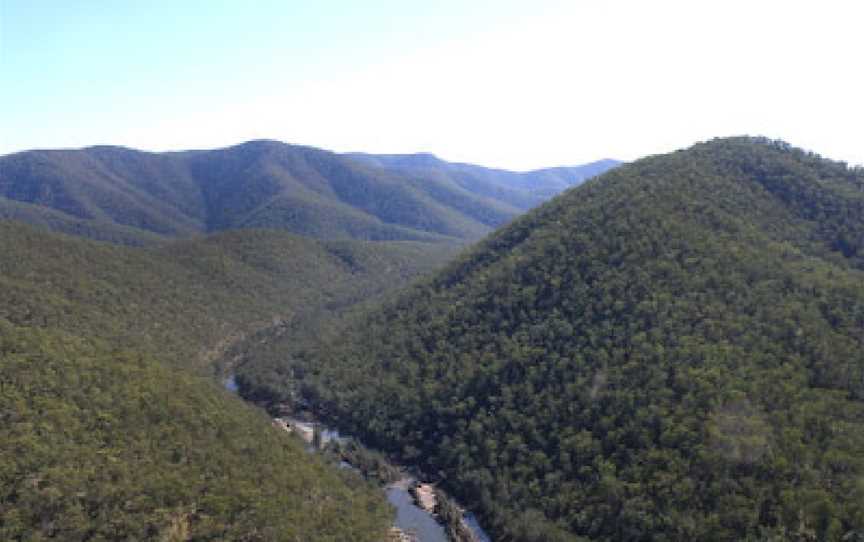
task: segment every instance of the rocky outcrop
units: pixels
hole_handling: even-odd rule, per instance
[[[409,489],[418,507],[429,513],[435,514],[437,499],[435,489],[433,485],[425,483],[419,483]]]

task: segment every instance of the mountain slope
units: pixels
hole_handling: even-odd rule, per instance
[[[270,326],[282,329],[282,336],[300,338],[340,311],[430,270],[456,248],[442,243],[330,241],[321,242],[275,231],[245,230],[165,243],[149,248],[130,248],[50,233],[20,223],[0,221],[0,490],[0,540],[60,539],[65,540],[383,540],[392,515],[380,491],[315,459],[296,440],[271,427],[269,419],[218,387],[212,377],[213,366],[234,341]]]
[[[303,321],[374,296],[436,266],[456,250],[455,245],[406,242],[378,243],[351,241],[316,241],[277,231],[247,230],[226,232],[205,238],[175,241],[150,248],[128,248],[57,235],[12,222],[0,222],[0,316],[20,324],[54,328],[148,350],[188,368],[205,367],[211,360],[204,354],[227,340],[279,322]]]
[[[200,204],[200,189],[179,156],[144,153],[120,147],[95,147],[84,150],[32,151],[0,157],[0,195],[9,200],[33,204],[59,211],[72,218],[120,224],[164,235],[187,235],[201,230],[204,210]]]
[[[479,511],[501,540],[788,539],[850,540],[864,530],[864,172],[763,139],[732,138],[625,165],[559,197],[494,234],[457,262],[340,333],[342,345],[324,345],[289,360],[305,399],[351,431],[422,466]]]
[[[271,427],[269,420],[206,380],[185,375],[139,353],[57,331],[14,326],[0,318],[0,381],[2,385],[0,437],[0,534],[2,540],[287,540],[383,540],[391,514],[379,491],[358,480],[348,479],[306,452],[301,442]]]
[[[94,147],[78,150],[30,151],[0,157],[0,217],[17,219],[71,233],[136,244],[154,240],[154,236],[181,237],[239,228],[272,228],[324,239],[406,240],[475,240],[548,196],[551,185],[559,190],[582,174],[566,168],[537,172],[538,194],[507,186],[511,179],[535,179],[529,174],[515,174],[451,164],[431,171],[382,166],[392,163],[383,157],[371,160],[272,141],[253,141],[225,149],[164,153],[148,153],[120,147]]]
[[[110,220],[90,219],[78,218],[58,210],[40,205],[0,198],[0,220],[10,220],[41,227],[53,231],[91,239],[133,246],[151,245],[168,239],[168,237],[144,230],[119,224]]]
[[[516,172],[487,168],[470,164],[446,162],[430,154],[396,155],[378,155],[354,153],[350,157],[414,178],[434,179],[439,182],[453,185],[478,196],[500,201],[519,211],[525,211],[568,189],[580,184],[590,178],[621,165],[619,161],[606,159],[579,166],[540,169],[526,172]]]

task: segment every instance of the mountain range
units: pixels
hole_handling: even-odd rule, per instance
[[[345,155],[261,140],[221,150],[148,153],[115,147],[25,152],[0,158],[0,217],[0,270],[0,539],[102,539],[383,540],[393,517],[379,488],[308,453],[261,412],[221,389],[214,378],[233,370],[243,396],[266,407],[305,409],[404,463],[459,498],[499,541],[656,540],[856,540],[864,536],[864,171],[765,138],[723,138],[623,165],[612,162],[518,173],[445,162],[431,155]],[[466,251],[465,244],[493,231]]]
[[[308,147],[261,139],[218,150],[153,153],[118,147],[103,146],[74,150],[33,150],[0,157],[0,216],[50,227],[55,230],[130,244],[144,244],[157,240],[242,228],[270,228],[323,239],[471,241],[478,239],[553,194],[619,164],[609,159],[580,167],[550,169],[517,173],[446,162],[429,155],[382,156],[353,154],[343,155]]]
[[[393,290],[452,258],[464,244],[524,211],[549,184],[516,181],[523,175],[475,168],[483,183],[442,172],[468,167],[435,160],[436,167],[404,171],[396,162],[411,162],[414,157],[380,157],[381,166],[356,157],[269,141],[257,141],[214,151],[150,153],[118,147],[26,152],[0,157],[0,275],[0,481],[0,539],[317,540],[383,540],[393,519],[382,493],[351,472],[341,472],[305,452],[298,441],[273,428],[265,415],[221,389],[215,381],[237,365],[235,345],[273,335],[297,345],[308,344],[343,312]],[[566,168],[551,175],[560,186],[579,182],[588,172]],[[482,193],[494,183],[509,200]]]

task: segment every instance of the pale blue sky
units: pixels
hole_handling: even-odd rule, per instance
[[[862,71],[864,12],[857,1],[763,1],[491,0],[384,1],[0,0],[0,154],[31,148],[77,147],[95,144],[119,144],[150,150],[221,147],[253,138],[270,138],[342,151],[401,152],[431,151],[447,159],[518,169],[583,162],[608,156],[629,159],[682,147],[709,137],[749,133],[781,138],[837,159],[864,164],[864,77]]]

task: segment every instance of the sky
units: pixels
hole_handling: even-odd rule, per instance
[[[490,0],[0,0],[0,155],[27,149],[114,144],[155,151],[222,147],[261,137],[333,150],[390,153],[431,152],[445,159],[518,170],[582,163],[606,157],[628,160],[677,149],[715,137],[748,134],[777,138],[837,160],[864,165],[864,2],[853,0],[708,0]]]

